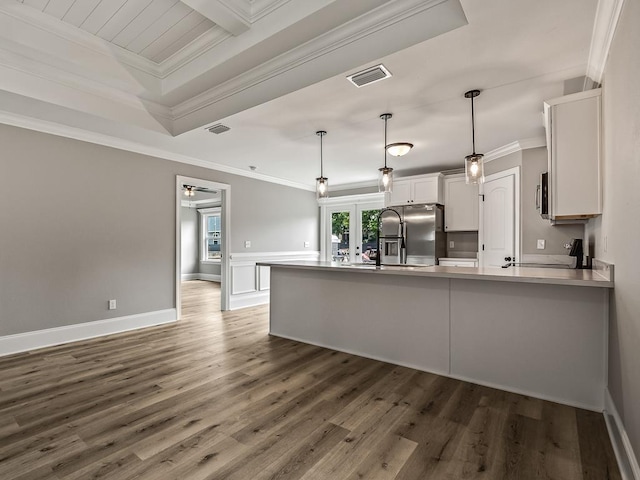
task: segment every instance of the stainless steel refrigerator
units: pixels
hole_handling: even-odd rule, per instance
[[[444,206],[436,204],[417,205],[403,206],[383,209],[380,218],[380,234],[381,264],[391,265],[398,264],[423,265],[436,265],[438,258],[445,257],[446,245],[446,238],[444,230]]]

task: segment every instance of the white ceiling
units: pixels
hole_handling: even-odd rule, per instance
[[[213,28],[213,23],[178,0],[22,0],[23,3],[57,19],[81,29],[129,51],[140,55],[154,62],[159,63],[190,43],[203,33]]]
[[[13,7],[5,1],[0,7],[0,120],[96,141],[253,176],[248,165],[255,165],[261,177],[310,189],[319,173],[319,142],[315,130],[328,130],[324,143],[325,174],[332,185],[372,182],[383,161],[383,124],[378,115],[390,111],[389,142],[408,141],[416,145],[408,155],[388,162],[402,174],[460,167],[464,156],[470,152],[470,103],[462,94],[473,87],[483,91],[476,101],[476,151],[484,153],[518,140],[543,138],[542,101],[563,94],[563,81],[586,74],[597,0],[483,0],[374,0],[370,2],[281,0],[210,0],[214,6],[228,2],[250,14],[228,18],[200,6],[198,0],[51,0],[49,11],[46,1],[24,0],[39,5],[39,10]],[[65,23],[65,28],[55,34],[78,41],[104,56],[75,50],[52,69],[44,53],[55,54],[50,41],[23,28],[24,38],[1,27],[12,20],[53,30]],[[159,44],[174,27],[195,14],[187,4],[220,21],[199,20],[211,28],[163,59]],[[99,7],[112,2],[128,5],[154,4],[155,20],[130,27],[140,16],[121,17],[116,23],[115,14],[90,22]],[[344,76],[381,62],[393,73],[392,78],[357,90]],[[20,63],[20,73],[40,68],[39,84],[26,82],[11,62]],[[221,135],[209,134],[204,127],[220,121],[232,129]],[[58,83],[42,83],[43,64],[47,74],[56,74]],[[42,17],[56,15],[55,24]],[[73,84],[81,74],[86,82]],[[107,97],[121,101],[99,102]]]

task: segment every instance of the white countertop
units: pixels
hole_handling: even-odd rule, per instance
[[[561,269],[532,267],[515,267],[503,268],[487,267],[483,268],[469,267],[464,268],[440,266],[398,266],[384,265],[380,267],[367,264],[345,264],[337,262],[305,261],[293,261],[289,262],[259,262],[258,265],[282,268],[299,269],[351,273],[373,274],[432,277],[512,282],[566,285],[607,288],[613,288],[613,266],[599,262],[596,269],[590,270]]]

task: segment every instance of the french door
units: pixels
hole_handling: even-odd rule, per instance
[[[383,200],[370,202],[335,205],[328,205],[324,207],[324,243],[324,259],[328,261],[335,261],[345,263],[375,263],[377,252],[377,220],[380,209],[383,208]]]

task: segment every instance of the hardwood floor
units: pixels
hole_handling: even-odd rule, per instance
[[[0,358],[0,479],[13,479],[182,479],[338,479],[522,479],[620,479],[602,415],[266,335],[269,309],[265,306],[220,314],[217,284],[195,281],[183,284],[183,320],[174,324]]]

